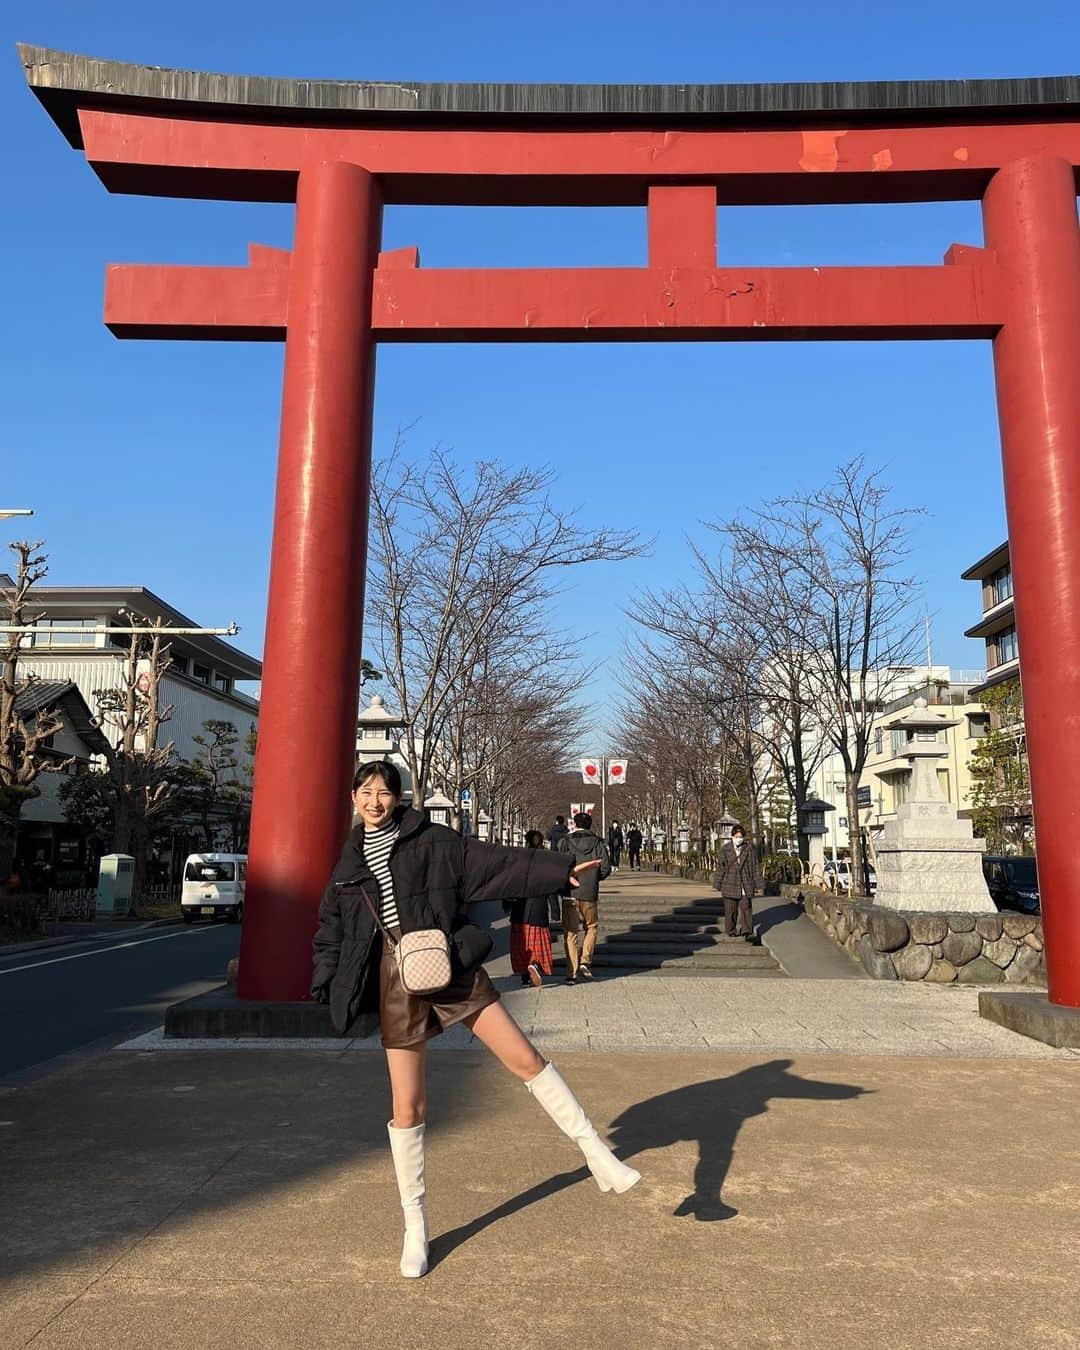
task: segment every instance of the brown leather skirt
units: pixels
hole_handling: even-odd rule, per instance
[[[430,997],[408,993],[402,985],[395,958],[389,944],[384,941],[380,969],[380,1028],[382,1044],[387,1048],[408,1048],[422,1043],[500,1000],[500,995],[482,966],[460,984],[454,983]]]

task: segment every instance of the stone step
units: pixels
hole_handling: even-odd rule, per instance
[[[729,937],[720,930],[687,929],[671,930],[655,928],[645,930],[625,929],[600,925],[598,932],[600,940],[647,946],[688,945],[727,947],[742,949],[747,945],[742,937]]]
[[[723,932],[723,916],[706,914],[693,917],[682,917],[659,915],[644,916],[634,915],[608,914],[602,911],[599,919],[601,927],[613,928],[618,927],[640,931],[652,930],[671,931],[695,931],[701,929],[710,929]]]
[[[705,901],[698,905],[665,906],[658,904],[634,906],[614,902],[608,903],[602,899],[599,906],[599,914],[604,920],[609,920],[613,917],[641,920],[655,919],[666,921],[677,921],[691,919],[712,920],[724,916],[723,902]]]
[[[770,975],[781,976],[782,972],[776,962],[767,953],[765,960],[751,964],[742,959],[726,955],[704,954],[680,956],[633,954],[605,951],[599,946],[594,956],[593,965],[598,968],[615,968],[670,971],[689,970],[708,970],[746,976],[759,975]]]
[[[769,950],[745,945],[738,951],[673,944],[653,948],[637,945],[606,941],[597,945],[595,957],[598,962],[602,957],[605,964],[615,962],[661,964],[671,961],[687,961],[693,964],[708,964],[722,969],[773,967],[778,965]]]

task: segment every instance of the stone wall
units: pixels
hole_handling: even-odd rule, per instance
[[[845,899],[811,887],[783,886],[785,895],[802,900],[806,914],[874,978],[952,983],[1046,985],[1042,918],[1010,912],[981,914],[899,912],[864,901]]]

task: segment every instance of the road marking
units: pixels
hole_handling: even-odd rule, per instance
[[[140,946],[177,937],[189,937],[215,931],[214,927],[208,926],[204,928],[191,928],[157,937],[111,944],[95,950],[33,963],[27,965],[0,970],[0,976],[12,973],[17,973],[54,964]]]

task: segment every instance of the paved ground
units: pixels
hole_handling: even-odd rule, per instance
[[[385,1141],[386,1096],[381,1059],[278,1052],[107,1056],[1,1095],[0,1348],[45,1350],[321,1350],[332,1347],[474,1350],[479,1346],[689,1348],[986,1347],[1062,1350],[1080,1345],[1080,1133],[1080,1075],[1070,1062],[658,1053],[560,1055],[560,1067],[645,1180],[626,1197],[601,1196],[579,1165],[579,1157],[518,1085],[476,1052],[431,1057],[429,1174],[435,1266],[426,1280],[406,1283],[398,1276],[399,1216]]]
[[[976,991],[843,978],[713,979],[626,974],[582,986],[522,990],[497,952],[492,968],[513,1012],[574,1085],[599,1124],[645,1176],[627,1197],[601,1196],[567,1143],[525,1093],[461,1030],[435,1042],[429,1070],[429,1164],[434,1268],[423,1282],[403,1282],[397,1272],[400,1218],[385,1139],[388,1097],[383,1058],[371,1041],[165,1043],[155,1030],[115,1051],[0,1084],[0,1350],[290,1350],[535,1348],[897,1350],[978,1345],[1007,1350],[1076,1350],[1080,1345],[1080,1054],[1033,1043],[977,1018]],[[788,961],[805,972],[817,960],[795,917],[777,909],[765,939],[787,928]],[[68,974],[123,958],[120,954],[45,968]]]

